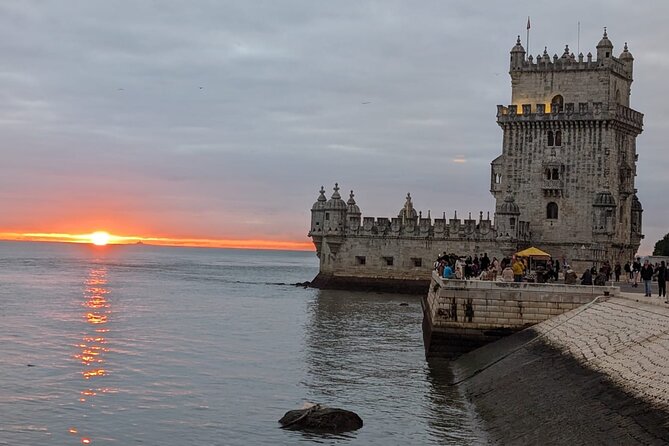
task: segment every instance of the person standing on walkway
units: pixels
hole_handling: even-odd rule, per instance
[[[666,298],[666,289],[667,271],[667,267],[665,261],[661,261],[660,266],[656,269],[657,275],[658,284],[659,296],[665,298],[665,303],[669,303]]]
[[[638,258],[633,262],[632,267],[633,283],[633,287],[638,287],[639,278],[639,274],[641,269],[641,265],[640,258]]]
[[[627,262],[626,262],[624,266],[624,270],[626,275],[627,283],[630,283],[632,279],[632,272],[629,261]]]
[[[645,260],[640,272],[641,278],[644,282],[645,294],[646,297],[651,297],[651,286],[652,278],[654,271],[652,266],[647,259]]]
[[[618,282],[620,281],[621,271],[621,267],[620,262],[617,261],[614,267],[614,269],[615,281]]]

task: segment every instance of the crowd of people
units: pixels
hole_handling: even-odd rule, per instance
[[[528,259],[515,256],[498,259],[494,256],[491,260],[487,254],[462,256],[443,252],[435,262],[434,267],[441,277],[448,279],[472,279],[514,282],[522,282],[528,271]],[[624,270],[626,280],[634,287],[638,287],[639,282],[643,281],[646,296],[651,296],[651,284],[654,278],[657,279],[659,296],[665,298],[665,302],[669,303],[666,299],[667,266],[664,260],[652,266],[647,259],[642,264],[640,258],[636,258],[632,263],[628,262],[623,266],[617,261],[613,267],[606,260],[598,270],[594,266],[584,271],[580,278],[580,285],[590,285],[603,286],[614,278],[619,283]],[[577,284],[578,278],[565,259],[559,260],[550,258],[535,268],[532,279],[538,282],[558,282],[560,270],[564,271],[563,275],[565,284]]]
[[[479,257],[476,253],[473,257],[470,255],[465,257],[454,254],[442,253],[435,262],[434,267],[442,278],[490,280],[494,281],[499,280],[512,282],[522,282],[528,270],[528,259],[514,256],[498,259],[494,256],[491,260],[486,252]],[[561,270],[560,261],[551,260],[546,261],[546,266],[542,271],[542,281],[552,280],[557,282]],[[568,266],[565,262],[564,269]]]

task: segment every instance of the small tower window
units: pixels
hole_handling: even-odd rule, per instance
[[[553,131],[548,131],[547,135],[548,141],[548,146],[553,146],[554,144],[554,138]]]
[[[549,219],[557,219],[558,217],[558,206],[555,202],[551,202],[547,204],[546,213],[546,218]]]
[[[411,258],[411,260],[413,264],[414,267],[422,267],[422,258]]]
[[[562,131],[559,130],[555,131],[555,146],[561,146],[561,132]]]
[[[559,180],[559,172],[557,168],[553,168],[552,171],[552,180]]]
[[[365,265],[366,263],[366,257],[364,256],[356,256],[355,258],[357,266],[358,265]]]
[[[325,220],[328,221],[330,220],[330,214],[331,213],[327,212],[325,214]]]
[[[563,108],[564,101],[562,96],[561,95],[557,95],[552,99],[551,104],[551,112],[553,113],[557,113],[562,112]]]
[[[513,217],[511,217],[509,221],[510,221],[510,228],[513,229],[515,228],[516,223],[516,219]]]
[[[387,266],[393,266],[394,262],[394,258],[389,256],[387,257],[383,257],[383,259],[385,262]]]
[[[545,179],[547,180],[551,180],[551,170],[547,168],[546,170],[545,168]]]

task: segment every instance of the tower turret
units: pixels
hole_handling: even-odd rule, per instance
[[[515,202],[513,196],[509,193],[504,200],[504,201],[499,207],[496,213],[495,219],[497,234],[498,238],[516,238],[518,233],[517,229],[519,225],[518,223],[520,212],[519,206]]]
[[[347,202],[347,213],[346,211],[347,219],[347,227],[352,230],[356,230],[360,227],[361,223],[361,212],[355,201],[354,196],[353,190],[351,190],[349,199]]]
[[[626,73],[632,78],[633,70],[633,63],[634,59],[630,51],[629,53],[627,42],[625,42],[624,49],[622,53],[620,54],[619,59],[623,64],[625,68]]]
[[[597,62],[600,66],[604,60],[612,58],[613,52],[613,44],[608,38],[607,34],[606,27],[604,27],[604,31],[602,39],[599,42],[596,47],[597,51]]]
[[[407,193],[406,201],[403,207],[398,214],[398,218],[400,218],[403,223],[407,221],[414,221],[414,223],[418,216],[418,212],[414,209],[410,193]]]
[[[518,35],[516,45],[512,49],[510,53],[511,54],[510,61],[510,72],[522,68],[525,58],[525,54],[526,54],[525,50],[521,44],[520,37]]]
[[[324,227],[325,207],[326,203],[325,190],[321,185],[320,194],[311,209],[311,228],[308,234],[312,239],[316,248],[317,254],[320,257]]]
[[[338,235],[342,234],[345,230],[344,226],[347,206],[340,196],[338,183],[335,183],[334,192],[331,197],[326,203],[324,209],[325,214],[324,223],[326,236],[330,234]]]

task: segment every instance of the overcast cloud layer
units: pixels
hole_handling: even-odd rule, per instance
[[[489,163],[501,153],[501,131],[495,123],[496,104],[508,104],[511,95],[507,56],[519,33],[524,41],[527,16],[532,20],[530,51],[535,55],[544,50],[561,55],[565,44],[577,51],[577,21],[581,23],[580,50],[593,52],[605,25],[618,55],[626,40],[635,59],[632,107],[645,114],[645,130],[638,140],[638,194],[644,206],[644,253],[669,230],[668,184],[669,157],[666,97],[669,63],[667,19],[669,3],[616,1],[512,2],[239,1],[235,2],[97,1],[36,2],[21,0],[0,3],[0,119],[2,162],[0,169],[0,230],[71,232],[101,228],[120,234],[306,240],[310,208],[322,183],[329,191],[336,180],[346,192],[352,188],[365,216],[395,216],[410,190],[417,208],[435,215],[495,210],[489,190]]]

